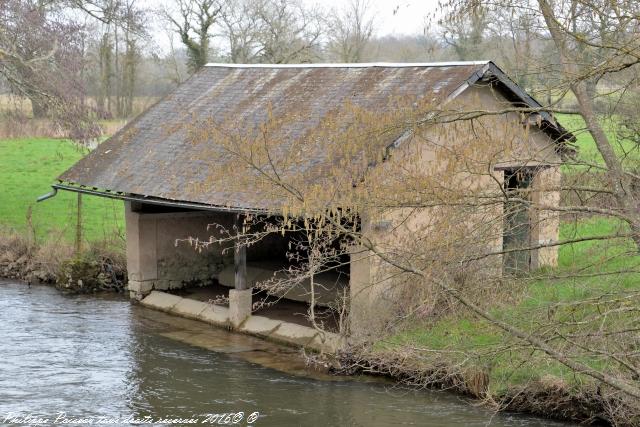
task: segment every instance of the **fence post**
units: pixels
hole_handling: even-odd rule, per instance
[[[75,241],[75,251],[76,255],[80,255],[82,248],[82,194],[77,192],[77,211]]]

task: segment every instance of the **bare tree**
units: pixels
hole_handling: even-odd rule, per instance
[[[312,62],[320,56],[320,44],[323,31],[324,16],[318,9],[308,7],[298,0],[235,0],[228,3],[221,13],[221,23],[218,31],[225,41],[228,60],[232,62],[255,63],[273,63]]]
[[[186,71],[182,69],[187,67],[185,67],[185,61],[181,61],[178,56],[180,51],[176,49],[174,35],[173,31],[168,31],[167,35],[169,42],[169,51],[168,58],[170,71],[170,78],[171,82],[175,85],[182,83],[185,79]]]
[[[229,51],[228,56],[231,63],[250,63],[255,62],[259,51],[259,40],[260,34],[264,29],[264,24],[256,12],[254,2],[250,0],[235,0],[230,2],[228,7],[223,10],[221,18],[223,27],[222,32],[228,44]]]
[[[512,8],[517,12],[525,9],[536,25],[546,32],[556,48],[560,62],[559,67],[562,78],[558,83],[558,89],[566,92],[571,91],[577,99],[578,111],[586,123],[586,129],[593,138],[600,154],[604,160],[605,170],[613,192],[616,205],[611,210],[611,214],[626,221],[635,235],[634,239],[640,251],[640,201],[638,193],[633,190],[634,182],[639,178],[625,167],[625,161],[616,151],[615,144],[605,133],[603,121],[616,112],[611,110],[606,118],[597,114],[595,106],[595,84],[631,68],[637,67],[640,62],[640,47],[638,35],[639,8],[635,2],[624,2],[614,5],[606,2],[599,4],[577,0],[557,5],[546,0],[524,4],[508,2],[463,1],[450,2],[454,12],[451,19],[458,23],[461,19],[473,19],[478,10],[490,8]],[[632,92],[621,91],[620,97],[634,96]],[[531,15],[533,10],[540,10],[536,15]],[[539,73],[547,71],[543,67]]]
[[[85,32],[83,27],[63,14],[59,4],[21,0],[3,0],[0,5],[0,76],[8,82],[13,91],[31,100],[34,117],[42,117],[47,115],[68,129],[70,136],[79,139],[91,138],[99,131],[89,115],[89,110],[84,102],[85,96],[82,75],[85,64],[83,53]]]
[[[550,35],[559,53],[565,83],[576,97],[580,114],[584,118],[588,132],[593,138],[597,148],[604,161],[616,204],[615,208],[629,225],[634,235],[634,240],[640,252],[640,194],[635,189],[640,178],[631,171],[625,169],[624,161],[617,153],[611,140],[605,132],[601,117],[597,115],[594,103],[595,85],[603,78],[630,68],[640,65],[640,6],[635,2],[605,3],[599,4],[575,0],[567,7],[559,6],[555,7],[546,0],[539,0],[538,5]],[[594,21],[600,24],[594,27]]]
[[[320,38],[322,34],[322,24],[323,20],[322,13],[316,9],[307,9],[299,0],[255,0],[253,11],[261,21],[260,30],[257,35],[257,47],[255,55],[259,62],[268,63],[313,62],[319,55]]]
[[[329,51],[338,58],[339,62],[362,62],[364,57],[365,50],[369,44],[375,30],[374,19],[371,15],[371,8],[368,0],[350,0],[341,10],[333,10],[331,15],[328,20],[329,26],[328,39],[329,37]]]
[[[122,64],[120,72],[120,89],[117,95],[117,109],[119,117],[129,118],[133,112],[133,101],[135,96],[136,82],[141,54],[140,53],[140,40],[145,34],[145,27],[144,25],[145,13],[136,7],[135,0],[127,0],[123,6],[121,22],[122,34],[125,49],[122,55]]]
[[[448,19],[439,21],[444,30],[442,34],[444,41],[453,48],[458,58],[462,60],[472,60],[483,59],[479,57],[482,51],[482,45],[486,35],[485,33],[489,24],[487,12],[482,4],[478,3],[474,3],[468,13],[455,15],[450,15]]]
[[[96,98],[97,108],[100,116],[110,115],[112,108],[111,104],[114,78],[116,74],[114,67],[114,45],[117,41],[114,40],[114,32],[117,25],[118,17],[121,5],[120,0],[100,0],[88,1],[72,0],[70,3],[74,9],[82,11],[92,18],[100,29],[101,34],[98,41],[97,54],[98,58],[99,88]]]
[[[527,10],[516,11],[507,9],[496,9],[494,10],[485,10],[486,18],[485,43],[476,47],[484,51],[485,57],[498,61],[503,68],[509,71],[510,76],[522,87],[530,91],[536,87],[540,80],[536,71],[542,67],[538,61],[542,58],[538,52],[549,44],[544,42],[533,14]],[[556,59],[551,56],[550,61]]]
[[[217,0],[177,0],[178,11],[174,12],[170,11],[165,11],[164,15],[174,27],[187,51],[188,57],[188,64],[191,72],[195,72],[207,63],[209,58],[211,48],[210,43],[214,26],[220,18],[225,4]]]

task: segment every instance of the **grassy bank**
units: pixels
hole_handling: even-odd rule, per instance
[[[67,140],[42,138],[0,140],[0,179],[3,183],[3,190],[0,194],[0,277],[55,284],[62,289],[77,292],[89,292],[110,290],[121,291],[124,286],[125,268],[124,253],[124,223],[122,202],[90,196],[82,196],[82,228],[83,254],[77,254],[74,250],[77,216],[77,194],[61,191],[53,198],[40,203],[36,202],[37,197],[49,192],[57,177],[86,154],[87,150]]]
[[[35,232],[36,239],[41,242],[53,239],[74,240],[77,209],[77,195],[67,192],[59,192],[57,196],[42,203],[36,203],[36,198],[50,191],[50,186],[60,174],[86,154],[85,150],[66,140],[38,138],[22,139],[0,140],[0,180],[3,184],[3,190],[0,194],[0,227],[12,229],[20,233],[30,233],[32,228]],[[95,197],[83,196],[82,220],[84,240],[88,242],[117,240],[124,235],[123,210],[121,202]],[[30,214],[31,226],[28,220]]]

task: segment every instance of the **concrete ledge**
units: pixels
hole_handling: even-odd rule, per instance
[[[260,316],[250,315],[240,326],[237,331],[285,344],[304,347],[321,352],[334,353],[344,345],[344,341],[339,335],[331,333],[322,333],[310,327],[300,325]],[[226,307],[211,304],[174,295],[159,291],[154,291],[141,301],[142,305],[178,316],[206,322],[212,325],[226,328],[230,327],[230,310]]]
[[[252,315],[241,325],[240,330],[243,332],[261,336],[269,336],[278,328],[282,325],[281,321],[276,320],[261,316],[254,316]]]
[[[337,334],[320,332],[312,328],[268,318],[263,316],[250,316],[241,327],[240,331],[279,342],[291,345],[292,344],[298,345],[323,352],[334,353],[344,346],[344,340]]]
[[[208,304],[204,302],[189,299],[185,298],[181,298],[179,302],[171,309],[171,313],[174,313],[185,317],[194,319],[198,319],[200,314],[207,308]]]
[[[141,304],[145,306],[168,312],[182,300],[183,298],[170,294],[164,292],[156,291],[152,291],[148,296],[141,300]]]
[[[312,343],[314,339],[319,333],[318,331],[312,328],[291,323],[284,322],[268,336],[270,338],[284,342],[296,344],[305,347],[313,348]]]
[[[229,321],[229,309],[226,307],[215,305],[207,305],[207,307],[198,315],[197,320],[203,321],[217,326],[228,327]]]

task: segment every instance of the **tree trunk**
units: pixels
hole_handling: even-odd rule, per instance
[[[122,86],[123,88],[123,105],[122,112],[124,118],[130,117],[133,112],[133,102],[135,90],[137,51],[135,42],[136,41],[127,37],[126,42],[126,52],[124,57]]]
[[[598,150],[602,156],[607,168],[606,172],[619,209],[623,210],[633,235],[633,239],[639,252],[640,250],[640,202],[633,187],[633,183],[631,177],[626,174],[622,164],[597,118],[593,105],[593,101],[589,94],[588,88],[586,82],[580,82],[572,86],[572,90],[576,96],[579,110],[585,121],[589,132],[595,141]]]
[[[112,49],[110,41],[110,31],[108,28],[102,36],[100,48],[100,84],[99,93],[97,101],[97,106],[100,113],[103,118],[109,116],[111,107],[110,103],[111,87],[111,79],[112,71],[111,67],[112,55]]]
[[[562,71],[566,77],[573,80],[569,86],[576,97],[580,114],[584,118],[588,131],[593,138],[597,148],[603,159],[606,166],[606,172],[616,203],[616,207],[624,213],[625,220],[630,227],[637,250],[640,252],[640,200],[633,190],[631,177],[625,173],[623,166],[606,134],[597,118],[593,103],[593,99],[589,93],[589,88],[586,81],[580,78],[580,72],[575,61],[569,56],[570,48],[567,44],[567,40],[558,24],[552,8],[547,0],[538,0],[541,11],[561,59]]]
[[[37,97],[30,97],[33,118],[39,119],[47,117],[48,109],[46,105]]]

